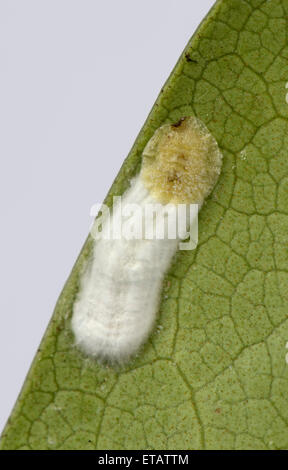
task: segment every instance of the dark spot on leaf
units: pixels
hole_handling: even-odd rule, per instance
[[[181,125],[185,119],[185,117],[183,117],[178,120],[180,121],[175,122],[177,123],[172,124],[172,127],[176,128],[181,126]]]
[[[186,52],[185,57],[188,63],[189,62],[198,63],[197,60],[191,58],[191,57],[188,52],[187,54]]]

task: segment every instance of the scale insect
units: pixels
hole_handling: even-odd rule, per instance
[[[222,156],[216,141],[203,123],[197,118],[191,116],[180,119],[177,123],[164,125],[157,129],[143,151],[141,171],[131,182],[131,186],[122,196],[120,205],[113,207],[112,222],[119,220],[120,210],[125,210],[129,204],[136,204],[144,213],[150,203],[156,208],[155,216],[163,216],[166,222],[163,239],[157,239],[157,228],[153,217],[147,221],[152,238],[128,239],[124,237],[117,239],[105,237],[110,229],[110,223],[103,221],[102,237],[94,242],[93,253],[80,282],[80,288],[73,308],[72,327],[76,344],[84,353],[101,361],[123,364],[136,354],[147,339],[152,330],[156,320],[164,277],[178,248],[182,235],[177,234],[174,238],[169,237],[169,214],[173,213],[180,225],[185,214],[175,209],[181,205],[187,208],[192,204],[197,204],[199,209],[215,185],[221,172]],[[128,214],[123,224],[128,231],[135,229],[140,220]],[[188,216],[188,223],[185,217],[184,225],[195,223]]]

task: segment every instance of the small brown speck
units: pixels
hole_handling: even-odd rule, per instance
[[[189,62],[198,63],[197,60],[193,59],[190,57],[189,53],[187,53],[186,52],[185,57],[188,63]]]
[[[183,117],[178,120],[180,121],[175,122],[177,123],[172,124],[172,127],[176,128],[181,126],[181,125],[185,119],[185,117]]]
[[[180,176],[176,173],[174,171],[174,173],[167,176],[167,181],[170,182],[180,181],[181,180]]]

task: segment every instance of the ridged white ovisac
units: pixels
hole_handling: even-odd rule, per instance
[[[174,239],[168,238],[166,229],[164,239],[105,239],[105,234],[112,226],[104,222],[102,228],[102,237],[94,242],[93,255],[81,279],[79,292],[74,307],[72,319],[72,328],[77,346],[86,354],[102,361],[113,363],[124,363],[135,354],[147,339],[154,325],[158,310],[164,276],[178,247],[181,236]],[[214,138],[203,123],[194,117],[185,117],[175,124],[165,124],[156,131],[144,149],[140,173],[132,180],[130,188],[125,192],[120,203],[113,208],[112,220],[117,222],[121,210],[123,215],[128,204],[136,204],[144,211],[148,204],[158,203],[159,214],[168,214],[180,204],[196,204],[200,207],[213,188],[221,172],[222,155]],[[122,232],[133,230],[140,219],[127,215],[122,225]],[[156,228],[152,218],[150,230],[154,236]],[[181,216],[177,211],[178,223]]]

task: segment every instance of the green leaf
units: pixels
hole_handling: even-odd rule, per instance
[[[288,0],[223,0],[217,2],[188,45],[163,89],[107,197],[109,204],[113,195],[120,195],[127,187],[129,179],[138,171],[143,148],[158,126],[192,113],[204,122],[217,140],[224,156],[224,166],[217,186],[200,215],[198,248],[193,252],[179,251],[165,281],[158,323],[163,327],[154,332],[141,354],[121,371],[106,367],[84,357],[74,346],[70,325],[73,302],[77,292],[80,272],[91,251],[91,239],[87,240],[56,306],[55,312],[2,437],[1,449],[282,449],[288,449],[288,366],[286,362],[288,334],[288,256],[287,243],[288,221],[288,108],[285,85],[288,80],[288,47],[287,36]]]

